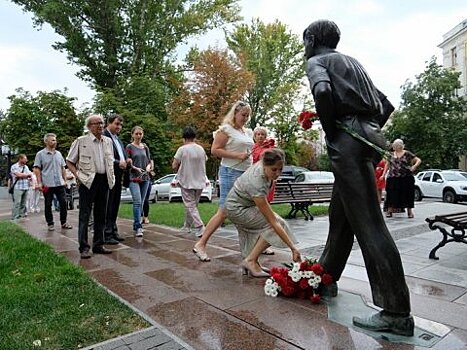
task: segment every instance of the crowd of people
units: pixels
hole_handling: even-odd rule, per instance
[[[138,126],[131,129],[131,143],[125,147],[119,136],[123,126],[123,117],[115,114],[108,117],[106,128],[101,115],[93,115],[86,119],[86,126],[89,132],[73,142],[65,162],[61,153],[57,150],[57,136],[51,132],[44,136],[45,147],[36,154],[32,172],[27,165],[27,157],[21,154],[11,168],[13,193],[13,219],[40,212],[39,199],[43,193],[45,221],[50,232],[55,229],[51,203],[56,202],[59,213],[61,229],[72,229],[67,220],[67,207],[66,198],[77,184],[84,185],[78,187],[80,206],[78,234],[81,258],[89,258],[88,230],[90,218],[95,217],[91,227],[94,231],[92,250],[96,253],[111,254],[103,245],[116,245],[125,240],[118,232],[117,218],[123,182],[126,173],[133,204],[133,229],[136,237],[143,237],[144,225],[149,223],[149,196],[154,165],[147,145],[143,143],[144,129]],[[277,167],[281,170],[285,160],[281,151],[275,148],[275,140],[268,138],[268,130],[260,125],[253,130],[245,127],[251,112],[250,106],[242,101],[236,101],[225,117],[219,129],[215,131],[211,151],[213,155],[221,158],[219,173],[220,192],[218,209],[205,226],[198,210],[201,193],[206,184],[206,151],[196,143],[196,130],[192,127],[187,127],[182,130],[183,145],[177,149],[172,163],[185,207],[185,220],[180,232],[195,234],[199,239],[193,247],[194,253],[201,262],[211,261],[206,251],[209,239],[228,217],[238,229],[241,249],[245,269],[253,276],[264,276],[264,272],[258,260],[257,249],[262,248],[260,254],[271,255],[275,253],[268,246],[288,247],[292,250],[294,259],[299,255],[293,248],[294,237],[284,221],[275,215],[267,203],[273,201]],[[413,174],[422,161],[409,151],[405,150],[402,140],[397,139],[392,142],[390,159],[383,159],[375,166],[375,178],[378,200],[381,204],[384,189],[386,194],[383,207],[387,217],[392,217],[393,213],[406,211],[409,218],[414,218],[414,181]],[[246,208],[254,208],[250,217]],[[262,189],[267,189],[264,202]],[[271,159],[283,164],[278,167]],[[271,175],[271,166],[276,173]]]
[[[335,50],[340,38],[340,30],[334,22],[320,19],[307,27],[303,34],[307,67],[306,71],[320,120],[326,135],[327,148],[335,181],[329,211],[329,233],[327,242],[319,262],[334,280],[322,290],[323,296],[337,296],[337,285],[356,238],[362,250],[375,304],[383,309],[367,318],[353,317],[356,326],[376,331],[387,331],[406,336],[413,335],[414,322],[410,312],[410,298],[399,253],[386,225],[381,208],[382,194],[386,191],[383,208],[388,218],[398,212],[407,212],[407,218],[414,218],[414,174],[422,160],[404,148],[403,140],[397,139],[392,142],[390,155],[382,160],[375,150],[386,147],[381,130],[395,108],[378,89],[358,61]],[[82,259],[89,259],[92,254],[112,254],[105,244],[118,244],[125,239],[118,233],[117,216],[123,182],[126,174],[133,202],[133,228],[135,237],[142,238],[148,216],[146,203],[150,186],[150,175],[154,170],[149,149],[143,141],[144,129],[136,125],[131,131],[132,142],[125,147],[118,136],[123,127],[123,118],[117,115],[109,116],[106,128],[101,115],[90,115],[84,123],[89,133],[74,140],[65,161],[57,149],[57,135],[48,133],[44,137],[45,148],[37,153],[32,171],[28,168],[26,155],[22,154],[12,168],[13,220],[26,215],[26,208],[38,213],[38,195],[43,192],[45,220],[50,231],[56,229],[51,209],[54,196],[59,201],[61,229],[73,228],[67,221],[66,188],[71,178],[77,183],[79,195],[79,218],[78,231],[79,251]],[[181,232],[193,234],[199,238],[191,250],[201,262],[211,261],[207,251],[209,240],[228,217],[238,230],[243,273],[258,278],[269,276],[269,269],[260,263],[260,254],[274,254],[270,247],[289,248],[294,262],[303,260],[296,246],[296,239],[285,221],[272,210],[270,203],[274,195],[275,182],[281,174],[285,161],[285,155],[268,136],[267,128],[257,127],[254,131],[246,127],[252,111],[246,102],[236,101],[214,133],[211,154],[221,159],[218,176],[220,185],[219,208],[205,226],[197,207],[206,181],[206,152],[196,142],[196,129],[187,126],[182,131],[183,144],[174,154],[172,166],[176,172],[185,208],[185,219]],[[363,133],[377,147],[371,148],[345,129]],[[93,214],[93,242],[89,244],[89,222]],[[26,206],[27,192],[31,192],[30,203]]]

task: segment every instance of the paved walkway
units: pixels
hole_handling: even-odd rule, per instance
[[[119,222],[120,231],[126,239],[124,244],[108,247],[115,252],[108,256],[95,256],[88,260],[79,260],[76,230],[47,232],[42,214],[34,214],[22,223],[27,231],[50,244],[76,264],[87,270],[92,277],[151,321],[155,326],[148,330],[93,346],[88,349],[364,349],[422,349],[422,346],[395,343],[363,333],[352,326],[344,326],[328,319],[328,308],[325,304],[313,305],[303,300],[265,297],[262,286],[265,280],[243,277],[238,266],[241,260],[235,229],[228,226],[220,230],[212,239],[208,252],[212,259],[210,263],[199,262],[190,251],[196,238],[165,227],[148,224],[143,240],[132,236],[131,221],[123,220]],[[407,219],[402,214],[386,220],[400,250],[411,295],[412,311],[419,328],[439,338],[432,349],[467,349],[467,247],[456,242],[438,250],[439,261],[428,259],[428,253],[440,240],[441,234],[429,230],[424,221],[426,217],[444,213],[467,211],[467,206],[425,201],[416,204],[415,219]],[[360,249],[355,245],[339,285],[343,298],[337,300],[337,310],[341,301],[343,306],[348,295],[361,295],[365,301],[371,302],[371,295]],[[299,247],[304,255],[319,256],[326,239],[328,224],[327,217],[317,217],[314,221],[290,220],[292,228],[300,242]],[[263,265],[270,266],[290,261],[288,251],[276,250],[276,255],[263,257]],[[77,228],[77,210],[69,212],[71,223]],[[157,204],[151,210],[157,211]]]

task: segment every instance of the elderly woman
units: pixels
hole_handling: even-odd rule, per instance
[[[246,103],[241,101],[237,101],[224,118],[223,123],[215,133],[211,151],[214,156],[221,157],[221,162],[219,170],[220,191],[219,208],[215,215],[211,218],[204,230],[200,239],[193,248],[193,252],[202,262],[211,261],[206,252],[206,246],[209,239],[215,231],[219,228],[226,218],[226,213],[224,207],[226,197],[232,187],[235,180],[247,170],[252,164],[251,150],[253,146],[253,133],[251,129],[245,128],[245,125],[249,119],[251,111],[250,106]]]
[[[386,189],[386,201],[385,205],[387,208],[386,217],[392,217],[392,213],[407,208],[408,218],[413,218],[414,196],[415,187],[413,174],[421,163],[421,160],[411,152],[404,149],[404,144],[401,139],[397,139],[392,142],[393,152],[390,162],[386,162],[383,177],[387,172]]]
[[[284,219],[273,212],[267,200],[267,195],[274,181],[280,176],[284,164],[285,156],[282,150],[275,148],[264,151],[261,160],[254,165],[238,178],[228,195],[225,203],[225,207],[228,217],[235,225],[238,231],[241,254],[244,259],[241,265],[245,274],[249,274],[253,277],[265,277],[269,276],[266,269],[261,266],[258,260],[261,253],[271,245],[282,248],[290,248],[292,255],[292,259],[297,262],[301,262],[301,256],[294,244],[296,241]]]
[[[275,141],[272,139],[267,139],[268,133],[267,129],[262,126],[257,126],[254,130],[253,134],[253,138],[255,142],[252,149],[253,164],[259,161],[262,153],[266,150],[275,147]]]

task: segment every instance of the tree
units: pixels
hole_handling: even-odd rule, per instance
[[[247,91],[247,100],[252,108],[252,118],[249,126],[253,128],[259,125],[264,125],[270,121],[275,111],[289,109],[288,106],[292,106],[300,92],[301,82],[304,76],[303,59],[303,46],[297,36],[288,31],[286,26],[278,21],[268,24],[264,24],[258,19],[253,19],[251,25],[242,24],[236,27],[232,34],[227,34],[226,40],[230,49],[232,49],[243,64],[244,68],[254,74],[255,84]]]
[[[415,83],[408,81],[402,86],[402,98],[401,109],[393,114],[390,124],[387,129],[387,134],[390,139],[402,138],[410,150],[422,159],[424,167],[449,168],[456,168],[458,164],[458,157],[467,153],[467,116],[467,100],[456,96],[456,89],[460,88],[459,73],[452,70],[444,68],[436,63],[435,56],[427,63],[425,71],[417,76]]]
[[[51,0],[11,0],[27,11],[33,13],[35,25],[39,27],[44,23],[50,24],[57,34],[63,37],[63,41],[54,43],[53,48],[67,53],[69,60],[83,68],[77,73],[80,78],[91,82],[96,88],[114,88],[120,79],[135,75],[148,74],[155,76],[163,75],[167,64],[172,57],[174,51],[180,43],[187,43],[190,37],[202,34],[208,30],[238,20],[238,0],[114,0],[79,0],[73,1]]]
[[[173,137],[181,142],[180,133],[181,128],[192,124],[197,130],[197,139],[209,155],[213,137],[213,133],[218,127],[234,102],[242,98],[247,90],[253,83],[253,77],[251,73],[242,68],[239,62],[226,50],[210,49],[200,52],[193,50],[188,57],[188,67],[193,71],[187,77],[185,84],[181,86],[177,95],[169,106],[169,110],[171,122],[176,126]],[[215,172],[216,163],[208,162],[208,172]],[[173,146],[179,146],[176,142]]]
[[[72,104],[75,98],[66,96],[65,94],[57,90],[52,92],[47,92],[39,91],[35,97],[28,92],[20,88],[16,90],[16,94],[9,97],[10,103],[10,107],[7,111],[5,116],[0,122],[0,130],[5,140],[3,140],[13,148],[17,148],[21,153],[25,153],[28,157],[33,159],[36,153],[44,147],[43,138],[45,134],[50,132],[56,134],[58,143],[57,147],[65,157],[71,145],[75,138],[83,134],[83,129],[84,121],[82,117],[78,116]]]
[[[124,126],[120,135],[122,141],[126,144],[131,143],[131,129],[135,126],[141,126],[144,130],[144,141],[150,149],[151,157],[154,161],[155,166],[155,170],[158,175],[164,175],[170,172],[170,162],[173,155],[172,149],[171,134],[172,127],[167,119],[167,114],[164,106],[165,92],[164,88],[157,79],[141,76],[134,76],[129,79],[117,89],[107,89],[97,94],[95,100],[94,107],[95,111],[105,116],[116,112],[124,117]]]

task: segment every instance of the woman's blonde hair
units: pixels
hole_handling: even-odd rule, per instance
[[[247,103],[242,101],[238,101],[234,103],[232,107],[229,111],[225,116],[223,120],[222,124],[228,124],[232,126],[235,126],[235,114],[239,111],[244,108],[248,108],[251,111],[250,105]]]

